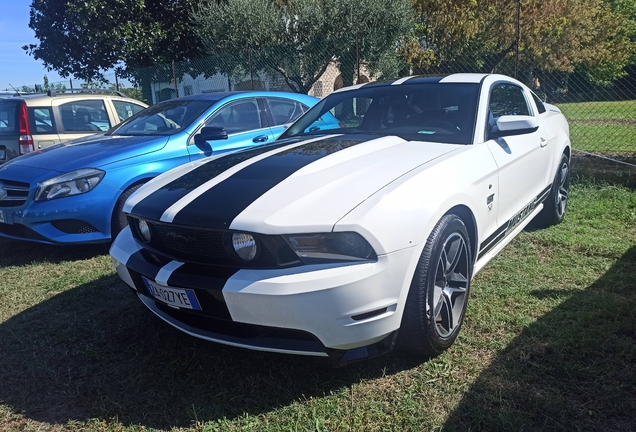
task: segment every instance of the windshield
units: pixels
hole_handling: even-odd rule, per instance
[[[407,140],[411,140],[461,144],[471,144],[473,139],[479,84],[469,83],[419,83],[395,85],[368,85],[357,89],[333,93],[321,101],[304,115],[282,135],[280,139],[318,134],[323,134],[327,131],[343,134],[395,135]]]
[[[129,136],[142,135],[171,135],[179,132],[192,124],[196,120],[218,100],[180,100],[176,99],[162,102],[143,110],[131,117],[123,123],[108,131],[107,135],[125,135]]]

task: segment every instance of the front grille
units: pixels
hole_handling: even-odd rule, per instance
[[[19,224],[8,224],[0,223],[0,233],[11,237],[27,239],[49,241],[47,238],[39,234],[27,227],[23,225]]]
[[[26,183],[8,180],[4,180],[0,179],[0,207],[16,207],[21,206],[26,202],[26,198],[28,197],[30,185]]]
[[[62,220],[58,220],[51,222],[54,227],[63,232],[70,234],[86,234],[91,233],[98,232],[98,230],[90,224],[86,222],[80,220],[70,219],[66,219]]]
[[[255,235],[258,246],[259,253],[253,261],[245,262],[233,254],[231,243],[231,231],[187,227],[166,223],[147,221],[151,232],[151,240],[147,244],[142,238],[139,231],[137,218],[129,217],[129,223],[134,237],[143,244],[149,250],[176,260],[207,265],[249,268],[278,268],[299,265],[300,261],[296,255],[279,236],[273,236]]]
[[[173,253],[182,254],[191,254],[194,250],[199,255],[206,256],[211,259],[228,258],[228,254],[223,244],[223,233],[218,231],[196,230],[169,225],[155,224],[151,224],[153,236],[152,246],[162,250],[169,250]]]

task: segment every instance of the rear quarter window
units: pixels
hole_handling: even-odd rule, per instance
[[[30,126],[31,134],[39,134],[56,133],[54,118],[51,107],[34,107],[32,108],[28,108],[28,115]]]

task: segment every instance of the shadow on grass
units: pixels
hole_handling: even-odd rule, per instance
[[[66,246],[50,245],[32,242],[8,239],[0,237],[0,267],[14,266],[18,266],[45,261],[56,264],[61,262],[88,259],[98,255],[108,254],[109,244],[95,244],[79,246]]]
[[[391,355],[335,369],[320,359],[264,353],[223,346],[189,337],[157,319],[114,274],[66,291],[11,318],[0,325],[0,401],[30,419],[55,424],[64,424],[71,420],[108,419],[114,418],[126,425],[141,425],[157,428],[191,425],[197,419],[204,422],[222,418],[233,418],[245,414],[255,415],[290,403],[300,398],[323,395],[361,380],[415,367],[417,363]]]
[[[565,299],[562,303],[523,331],[489,366],[469,389],[446,423],[444,431],[574,430],[625,431],[636,431],[636,295],[636,246],[630,249],[598,280],[584,291],[560,290],[537,290],[531,294],[538,298]]]

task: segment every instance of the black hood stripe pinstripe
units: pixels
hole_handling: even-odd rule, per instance
[[[297,171],[306,166],[322,158],[348,148],[378,137],[358,136],[355,140],[347,139],[329,138],[286,150],[268,157],[248,166],[210,189],[195,199],[178,213],[173,220],[175,224],[225,229],[229,228],[234,219],[258,198]],[[215,206],[213,211],[209,211],[211,204]]]
[[[164,211],[198,186],[229,169],[245,161],[276,149],[290,145],[300,140],[285,140],[279,143],[266,145],[235,153],[225,156],[204,164],[178,178],[149,195],[134,206],[131,213],[141,217],[155,220],[159,220]]]
[[[325,156],[355,145],[377,138],[377,136],[358,135],[353,139],[343,140],[333,136],[309,141],[266,157],[243,168],[226,179],[210,187],[210,189],[188,203],[172,219],[172,223],[185,224],[214,228],[227,228],[233,219],[259,197],[299,169]],[[196,169],[187,173],[155,191],[135,205],[131,211],[132,215],[151,220],[160,220],[165,211],[198,187],[233,167],[271,151],[292,145],[300,140],[284,140],[283,142],[238,152],[207,163]],[[210,206],[213,202],[214,211],[210,211]]]

